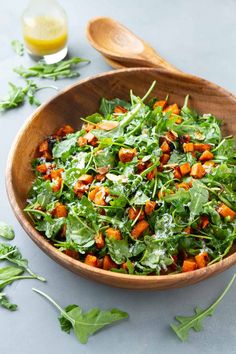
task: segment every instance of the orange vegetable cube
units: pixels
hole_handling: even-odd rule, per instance
[[[183,178],[182,177],[181,170],[180,172],[180,168],[181,167],[178,166],[174,167],[174,178],[179,179]]]
[[[186,272],[193,271],[197,269],[197,264],[195,260],[191,259],[188,259],[184,260],[182,268],[182,272]]]
[[[201,223],[200,224],[201,228],[205,229],[208,225],[209,223],[209,219],[207,215],[202,215],[200,218]]]
[[[198,143],[194,143],[194,150],[200,152],[205,152],[203,151],[208,150],[208,152],[211,148],[211,145],[210,144]]]
[[[171,154],[170,153],[170,147],[167,141],[165,139],[161,146],[161,149],[163,153]]]
[[[235,216],[236,216],[236,212],[233,211],[233,210],[223,203],[218,207],[218,209],[217,210],[219,214],[223,217],[229,217],[231,221],[234,220]]]
[[[109,255],[105,255],[103,259],[103,269],[105,270],[109,270],[113,268],[117,268],[117,264],[113,261]]]
[[[97,141],[97,137],[96,139],[95,135],[90,132],[89,132],[85,134],[84,137],[87,141],[88,144],[93,146],[97,146],[98,142]]]
[[[90,190],[90,192],[88,194],[88,199],[92,201],[94,201],[95,196],[96,194],[99,190],[99,186],[93,186]]]
[[[88,191],[88,186],[83,182],[78,180],[74,186],[74,188],[73,189],[75,194],[79,197],[81,197],[81,193],[83,195],[84,193]]]
[[[175,104],[170,105],[164,109],[164,112],[168,112],[170,111],[174,114],[179,115],[180,111],[178,106],[175,102]]]
[[[140,236],[144,231],[148,229],[149,225],[147,221],[146,220],[142,220],[138,222],[134,227],[131,232],[132,237],[136,239],[136,238],[140,237]]]
[[[171,141],[172,142],[177,140],[178,136],[178,135],[175,131],[171,130],[169,130],[165,135],[167,139]]]
[[[129,208],[128,211],[128,215],[130,220],[135,220],[138,215],[139,215],[138,220],[140,220],[144,219],[144,215],[145,216],[143,211],[139,211],[141,210],[139,208],[135,209],[133,208]]]
[[[181,182],[183,183],[176,184],[176,188],[178,189],[182,188],[186,190],[189,190],[190,188],[189,184],[185,182]]]
[[[46,140],[44,140],[41,144],[40,142],[39,148],[39,152],[48,152],[49,150],[49,143],[47,138]]]
[[[83,146],[87,145],[88,140],[84,137],[82,136],[80,136],[77,141],[77,144],[81,147],[85,147]]]
[[[119,160],[124,163],[132,161],[134,157],[137,153],[137,152],[136,148],[123,148],[123,147],[119,150],[118,157],[119,155]]]
[[[170,156],[170,155],[165,153],[160,157],[160,163],[164,165],[167,164],[168,160],[169,162]]]
[[[103,236],[101,232],[99,232],[99,233],[95,235],[95,242],[96,246],[98,249],[102,249],[105,245],[105,241]]]
[[[210,160],[211,160],[215,157],[214,156],[209,150],[205,150],[200,157],[199,160],[203,162]]]
[[[184,176],[188,174],[191,170],[191,166],[189,162],[187,162],[181,165],[180,166],[180,172],[182,176]]]
[[[116,106],[114,109],[114,113],[118,113],[116,114],[122,113],[126,113],[128,111],[125,107],[121,106]]]
[[[203,268],[207,266],[208,262],[208,256],[207,252],[203,252],[195,256],[195,260],[197,264],[198,269],[199,268]]]
[[[66,125],[64,126],[57,130],[57,131],[55,135],[61,137],[63,137],[67,135],[67,134],[71,134],[74,133],[74,129],[69,125]]]
[[[57,203],[56,207],[53,209],[52,214],[54,217],[59,218],[63,217],[67,217],[67,213],[68,214],[66,206],[61,203]]]
[[[86,264],[90,266],[97,267],[98,267],[98,258],[96,256],[89,254],[87,255],[86,256],[84,262]]]
[[[93,176],[88,174],[83,174],[85,175],[81,175],[78,180],[79,181],[81,181],[86,184],[91,184],[93,181]]]
[[[190,175],[195,178],[197,179],[201,179],[206,173],[206,172],[201,163],[197,163],[192,166]]]
[[[61,178],[62,174],[62,173],[64,170],[63,168],[59,168],[61,169],[53,170],[51,172],[51,178],[54,179]]]
[[[145,207],[145,211],[146,215],[151,215],[153,212],[156,206],[156,202],[154,201],[149,201],[151,200],[147,201],[146,200]]]
[[[160,107],[165,108],[167,104],[167,101],[165,100],[159,100],[161,101],[156,101],[153,106],[153,109],[157,108],[155,107]]]
[[[190,143],[183,143],[183,149],[185,153],[189,152],[193,152],[194,150],[194,144],[189,142]]]
[[[41,164],[37,166],[36,169],[36,170],[42,174],[45,174],[47,172],[48,168],[46,164]]]
[[[63,252],[70,257],[75,259],[79,259],[79,253],[77,251],[68,249]]]
[[[100,187],[96,194],[95,195],[94,200],[93,200],[95,204],[102,206],[105,206],[106,204],[105,197],[106,199],[106,197],[109,193],[109,189],[106,187]]]
[[[112,238],[117,240],[121,240],[122,238],[120,230],[119,230],[112,228],[107,228],[105,232],[107,237],[110,239],[112,239]]]

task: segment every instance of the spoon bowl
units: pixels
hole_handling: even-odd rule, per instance
[[[161,67],[173,72],[181,72],[166,61],[149,45],[120,23],[108,17],[98,17],[89,21],[87,27],[87,37],[93,47],[98,50],[101,54],[109,59],[117,61],[122,65],[126,67],[131,66]]]

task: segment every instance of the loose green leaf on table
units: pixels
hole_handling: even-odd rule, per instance
[[[15,52],[17,55],[22,56],[24,55],[24,47],[23,43],[18,40],[12,40],[11,44],[12,48]]]
[[[0,236],[3,238],[10,240],[14,239],[15,235],[13,228],[9,225],[5,223],[0,221]]]
[[[24,78],[35,77],[51,79],[56,80],[60,78],[71,78],[79,76],[79,72],[75,68],[75,66],[83,62],[88,63],[91,61],[79,57],[75,57],[70,59],[62,61],[58,63],[52,64],[46,64],[45,62],[41,61],[29,68],[22,66],[15,68],[14,71]]]
[[[62,330],[68,333],[73,329],[75,334],[77,338],[82,344],[86,344],[89,337],[101,329],[115,322],[129,317],[127,313],[117,309],[114,309],[103,311],[97,308],[93,308],[86,313],[77,305],[69,305],[64,309],[59,306],[55,301],[46,294],[39,290],[33,288],[33,290],[43,296],[48,300],[60,311],[61,315],[59,319]]]
[[[171,324],[171,327],[176,334],[180,339],[182,341],[186,341],[188,338],[189,333],[190,329],[194,329],[197,333],[203,329],[202,325],[202,321],[208,316],[212,316],[220,302],[229,290],[233,283],[236,277],[236,273],[234,275],[229,283],[223,292],[217,300],[210,306],[206,309],[204,310],[197,306],[195,309],[195,315],[186,317],[182,316],[176,316],[176,320],[181,324],[175,325],[177,324]]]
[[[17,306],[16,304],[12,304],[9,300],[5,293],[0,293],[0,306],[1,306],[11,311],[13,311],[17,310]]]

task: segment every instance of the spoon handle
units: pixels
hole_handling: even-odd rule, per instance
[[[177,73],[182,73],[182,71],[178,69],[164,59],[155,51],[154,50],[151,54],[151,55],[145,57],[145,60],[148,66],[151,67],[158,68],[162,68],[168,71],[174,72]]]

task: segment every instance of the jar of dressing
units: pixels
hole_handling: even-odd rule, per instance
[[[36,60],[44,59],[46,63],[50,64],[58,62],[66,57],[67,53],[67,40],[68,36],[67,19],[66,13],[56,0],[31,0],[27,8],[22,15],[22,25],[24,41],[27,51],[31,57]]]

